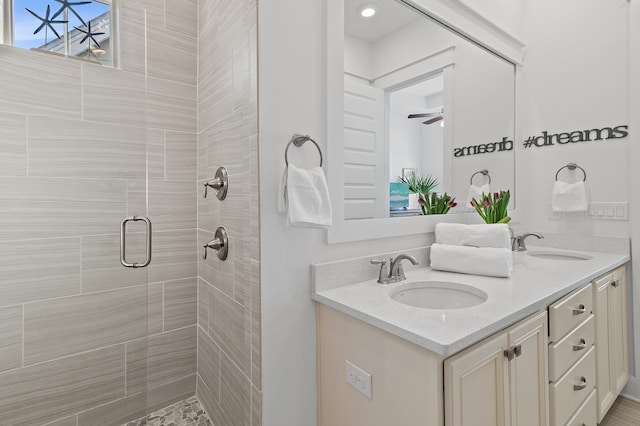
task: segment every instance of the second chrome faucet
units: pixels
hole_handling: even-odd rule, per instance
[[[414,265],[418,265],[419,263],[417,259],[413,256],[405,254],[400,254],[394,258],[389,258],[389,269],[387,269],[387,259],[375,259],[371,260],[371,264],[380,265],[379,277],[377,282],[383,284],[387,284],[401,281],[406,279],[401,261],[406,260],[410,261]]]

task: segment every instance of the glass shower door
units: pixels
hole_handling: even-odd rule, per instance
[[[120,424],[146,415],[147,401],[147,339],[157,311],[163,309],[157,291],[149,293],[150,224],[148,220],[148,180],[160,134],[149,129],[147,119],[146,56],[146,12],[136,1],[110,2],[118,20],[100,24],[111,27],[111,40],[100,39],[104,46],[119,46],[115,67],[104,66],[94,61],[63,57],[1,45],[0,102],[0,424],[15,425]]]

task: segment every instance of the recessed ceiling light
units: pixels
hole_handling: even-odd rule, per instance
[[[365,18],[369,18],[375,15],[377,10],[377,8],[375,4],[367,4],[362,6],[359,10],[361,16]]]

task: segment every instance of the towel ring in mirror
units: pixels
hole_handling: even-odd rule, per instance
[[[289,142],[286,147],[285,152],[285,163],[288,167],[289,164],[288,159],[288,150],[292,143],[295,147],[301,147],[305,142],[309,141],[313,143],[317,149],[320,157],[320,167],[322,167],[323,161],[323,157],[322,152],[319,146],[310,136],[306,135],[294,134]]]
[[[586,176],[587,178],[586,172],[583,168],[579,166],[575,163],[568,163],[568,164],[562,167],[557,171],[555,176],[555,180],[558,181],[559,172],[566,168],[570,170],[571,171],[575,170],[576,168],[581,170],[584,176],[583,181],[583,182],[586,181]]]
[[[488,183],[491,184],[491,178],[487,169],[483,169],[472,174],[470,180],[470,184],[473,185],[473,180],[476,175],[481,174],[487,177],[488,179]]]

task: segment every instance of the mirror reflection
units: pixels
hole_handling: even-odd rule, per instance
[[[344,218],[348,220],[425,214],[424,197],[450,198],[449,214],[470,209],[470,197],[480,191],[514,190],[514,129],[515,69],[514,65],[446,28],[403,2],[394,0],[377,0],[375,5],[363,0],[344,0]],[[412,194],[407,183],[411,177],[436,184],[429,194]],[[444,214],[443,209],[429,209],[433,213]]]

